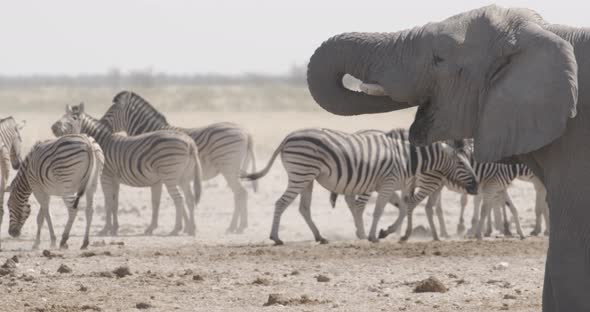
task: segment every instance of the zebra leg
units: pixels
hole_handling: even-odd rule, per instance
[[[502,210],[503,226],[504,224],[503,230],[503,234],[506,236],[511,237],[512,235],[511,231],[510,230],[510,220],[508,216],[506,208],[509,204],[508,202],[510,199],[510,197],[506,190],[504,190],[504,197],[501,206],[502,206]]]
[[[118,236],[118,230],[119,226],[118,217],[119,193],[120,186],[117,180],[117,183],[113,184],[112,192],[113,192],[111,205],[112,209],[112,217],[113,221],[111,229],[111,235],[114,236]]]
[[[159,183],[152,186],[151,189],[152,211],[152,215],[151,222],[144,232],[145,235],[152,235],[154,230],[158,227],[158,222],[162,191],[163,183]]]
[[[498,231],[502,231],[504,228],[504,220],[502,220],[502,210],[504,207],[504,205],[494,205],[493,211],[494,215],[494,228]]]
[[[248,194],[244,186],[240,183],[239,176],[232,174],[227,174],[223,174],[227,182],[234,195],[234,210],[230,224],[230,225],[226,232],[229,233],[235,233],[239,234],[243,233],[248,226],[248,215],[247,206]],[[239,221],[239,227],[238,224],[238,219]]]
[[[398,236],[401,235],[401,226],[407,214],[407,206],[403,200],[399,196],[396,192],[393,192],[391,198],[390,196],[389,203],[399,208],[399,213],[396,221],[385,230],[381,229],[379,233],[379,238],[385,238],[389,235],[397,232]]]
[[[193,193],[191,189],[190,181],[187,181],[181,185],[182,190],[184,195],[185,203],[189,214],[189,218],[188,222],[185,227],[185,233],[192,236],[196,236],[196,228],[194,211],[195,209],[195,199]]]
[[[90,230],[93,218],[94,209],[93,207],[93,203],[94,195],[96,191],[95,187],[93,190],[89,191],[86,192],[86,204],[85,213],[86,225],[83,243],[81,247],[81,249],[87,249],[87,248],[89,244],[89,240]]]
[[[450,236],[447,231],[446,227],[446,223],[444,218],[444,214],[442,209],[442,205],[441,201],[442,201],[440,194],[441,195],[440,191],[430,196],[436,196],[436,202],[435,209],[437,217],[439,221],[440,232],[442,237],[447,238],[451,237]]]
[[[311,210],[310,210],[313,188],[314,182],[312,181],[307,185],[301,194],[300,201],[299,212],[303,217],[308,226],[312,232],[314,236],[315,241],[321,244],[326,244],[329,242],[324,238],[322,237],[317,227],[313,221],[311,215]]]
[[[468,236],[474,235],[476,234],[476,230],[478,225],[479,225],[480,219],[480,209],[482,202],[482,195],[475,195],[473,202],[474,212],[473,212],[471,228],[467,231]]]
[[[460,205],[461,205],[459,223],[457,227],[457,235],[463,235],[466,229],[465,227],[464,220],[464,214],[465,208],[467,205],[468,199],[467,194],[461,194]]]
[[[436,203],[437,199],[430,196],[425,206],[426,215],[428,220],[429,225],[432,233],[433,239],[435,241],[440,241],[436,228],[434,221],[434,216],[433,205]]]
[[[524,240],[525,236],[522,230],[519,218],[518,212],[512,201],[510,197],[506,193],[506,203],[508,206],[514,219],[515,224],[517,232],[520,238]]]
[[[118,202],[119,182],[108,173],[104,170],[101,176],[101,184],[103,191],[104,196],[105,218],[105,224],[102,230],[97,233],[98,236],[105,236],[109,234],[112,234],[116,236],[116,232],[118,229],[118,219],[117,222],[117,230],[114,229],[114,215],[113,211],[118,208]]]
[[[393,185],[386,184],[381,190],[378,190],[378,196],[376,202],[375,208],[373,214],[373,218],[371,227],[369,232],[369,236],[368,240],[375,243],[379,241],[379,239],[376,235],[377,226],[380,219],[383,213],[385,206],[391,197],[394,192]]]
[[[69,238],[69,234],[70,232],[76,217],[78,209],[74,209],[72,205],[73,201],[68,199],[69,198],[64,197],[63,199],[66,204],[66,206],[68,210],[68,218],[62,234],[62,238],[60,242],[60,249],[68,249],[68,246],[67,241]]]
[[[41,232],[43,225],[44,221],[46,218],[45,210],[48,210],[49,200],[49,196],[45,194],[37,192],[34,192],[34,195],[38,202],[39,202],[40,206],[37,216],[37,231],[35,240],[32,249],[35,250],[39,248],[40,242]],[[55,247],[55,242],[53,238],[51,247]],[[49,225],[49,220],[51,219],[47,219]],[[50,229],[50,235],[52,230]]]
[[[489,198],[483,198],[483,203],[481,207],[481,212],[480,217],[475,229],[475,238],[479,240],[483,238],[482,234],[483,228],[485,225],[486,220],[490,215],[491,206],[490,203],[494,201],[489,201]]]
[[[492,220],[492,212],[496,206],[494,205],[492,205],[490,210],[487,216],[486,217],[486,224],[484,234],[485,237],[490,237],[492,233],[493,229]]]
[[[310,176],[310,178],[303,181],[293,182],[290,177],[287,189],[282,195],[275,203],[275,207],[272,226],[270,235],[270,239],[274,241],[275,245],[283,245],[283,241],[281,241],[278,234],[279,230],[280,222],[282,215],[286,209],[294,200],[306,187],[308,183],[312,183],[316,176]]]
[[[172,183],[165,183],[169,194],[173,200],[176,210],[175,227],[169,235],[174,236],[178,235],[182,228],[182,223],[183,215],[186,215],[183,198],[177,185]],[[185,217],[188,219],[188,216]]]
[[[356,230],[355,234],[358,239],[366,239],[367,237],[364,226],[364,222],[363,218],[364,210],[366,206],[366,200],[369,198],[362,195],[356,199],[354,195],[346,195],[345,198],[348,207],[352,214],[355,225]]]

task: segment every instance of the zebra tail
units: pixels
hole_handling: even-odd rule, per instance
[[[76,197],[73,203],[73,209],[77,209],[80,199],[84,194],[89,184],[92,180],[95,172],[96,161],[96,157],[91,142],[87,147],[87,152],[89,156],[89,165],[85,174],[80,184],[80,186],[77,192]]]
[[[201,168],[199,156],[198,151],[196,144],[192,144],[190,149],[190,153],[194,158],[195,163],[194,172],[194,180],[193,187],[195,206],[199,203],[201,197],[202,187],[202,168]]]
[[[330,195],[330,203],[333,209],[334,207],[335,209],[336,200],[337,202],[338,195],[337,193],[331,192]]]
[[[261,171],[252,173],[242,173],[241,172],[240,177],[249,181],[253,181],[258,179],[266,175],[269,171],[276,158],[281,151],[285,143],[284,139],[275,150],[272,155],[268,163]]]
[[[253,144],[253,140],[252,136],[248,133],[248,139],[247,148],[248,156],[250,163],[251,167],[251,171],[254,172],[256,171],[256,161],[255,152]],[[253,191],[256,192],[258,191],[258,181],[256,180],[251,180]]]

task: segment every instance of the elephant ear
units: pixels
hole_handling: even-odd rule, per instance
[[[482,92],[479,99],[478,118],[475,134],[475,157],[477,161],[489,162],[516,155],[525,154],[549,144],[563,134],[569,117],[575,117],[578,94],[577,79],[577,65],[572,45],[554,34],[533,23],[525,23],[514,36],[514,40],[505,47],[503,54],[490,68],[487,79],[488,87],[486,91]]]

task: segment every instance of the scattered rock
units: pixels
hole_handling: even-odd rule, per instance
[[[303,295],[298,298],[288,298],[281,294],[270,294],[266,303],[263,304],[264,307],[269,306],[280,305],[284,306],[295,305],[311,305],[316,304],[327,303],[327,301],[320,301],[316,299],[310,299],[307,295]]]
[[[116,275],[118,278],[122,278],[129,275],[132,275],[130,270],[128,266],[123,266],[116,268],[112,273]]]
[[[80,257],[92,257],[96,256],[96,253],[92,251],[86,251],[81,254],[80,253]]]
[[[136,308],[139,309],[148,309],[152,307],[152,305],[148,303],[142,302],[140,302],[136,304]]]
[[[434,292],[444,293],[448,291],[448,289],[444,284],[434,277],[430,277],[427,279],[419,282],[415,288],[414,291],[415,293]]]
[[[82,292],[86,292],[88,291],[88,287],[84,285],[80,285],[79,289],[78,290]]]
[[[509,266],[510,265],[506,262],[501,262],[493,266],[493,269],[496,270],[506,270]]]
[[[15,255],[10,259],[15,263],[19,263],[19,259],[18,259],[17,255]]]
[[[157,251],[154,253],[154,256],[162,256],[163,254],[161,252]]]
[[[197,275],[193,275],[193,281],[204,281],[204,280],[203,276],[202,276],[198,274]]]
[[[117,241],[119,242],[113,241],[108,244],[111,245],[123,246],[126,244],[122,241]]]
[[[9,270],[13,271],[16,270],[17,266],[16,263],[18,262],[18,258],[16,262],[11,258],[9,259],[7,259],[3,265],[0,268]]]
[[[66,265],[65,264],[61,264],[57,271],[58,273],[67,274],[72,273],[72,269]]]
[[[515,295],[507,294],[505,295],[504,295],[503,299],[508,300],[514,300],[518,298]]]
[[[449,273],[447,276],[450,278],[456,278],[454,279],[458,278],[458,276],[452,273]]]
[[[99,307],[94,305],[84,305],[80,307],[81,310],[86,311],[90,310],[91,311],[101,311],[103,310]]]
[[[432,254],[436,256],[440,256],[443,254],[441,252],[437,250],[438,251],[436,251]]]
[[[53,257],[50,251],[48,250],[43,250],[42,253],[43,256],[50,259]]]
[[[329,282],[330,280],[330,278],[324,275],[321,274],[317,276],[316,279],[319,282]]]
[[[34,281],[34,277],[29,275],[22,275],[20,279],[21,279],[26,282],[30,282]]]
[[[255,285],[260,285],[267,286],[271,284],[270,280],[266,278],[262,278],[258,277],[251,283]]]
[[[300,275],[300,272],[297,270],[295,270],[290,273],[291,276]]]
[[[99,272],[96,274],[98,277],[113,278],[114,278],[114,274],[112,272],[106,271],[102,271],[104,272]]]

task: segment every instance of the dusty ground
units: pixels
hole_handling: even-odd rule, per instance
[[[152,238],[141,235],[151,216],[148,190],[123,187],[121,191],[121,237],[91,237],[90,255],[79,250],[84,224],[83,212],[75,223],[69,250],[50,249],[46,228],[43,233],[42,249],[49,249],[56,257],[48,258],[39,251],[30,251],[35,231],[35,216],[38,205],[32,199],[33,213],[24,228],[24,236],[18,240],[7,237],[7,212],[1,229],[2,245],[0,264],[16,254],[19,262],[12,273],[0,278],[1,311],[130,311],[147,304],[148,311],[327,311],[535,311],[539,310],[546,245],[545,238],[528,238],[524,240],[496,238],[478,242],[457,237],[441,242],[430,242],[429,237],[413,238],[409,243],[399,244],[395,236],[376,244],[355,240],[352,219],[342,200],[336,209],[329,208],[328,193],[320,187],[315,188],[312,209],[314,220],[330,245],[317,245],[299,213],[296,202],[284,214],[280,235],[287,245],[274,248],[268,239],[274,202],[286,186],[286,178],[279,160],[268,176],[261,180],[259,193],[249,192],[250,226],[244,235],[226,235],[225,230],[230,221],[233,199],[223,180],[217,179],[208,182],[197,215],[198,233],[196,237],[166,237],[166,233],[172,230],[174,213],[172,203],[166,194],[162,202],[160,227]],[[408,125],[412,112],[348,118],[340,118],[324,113],[210,113],[168,114],[171,123],[187,126],[222,120],[238,121],[251,131],[256,141],[259,169],[265,164],[270,153],[287,133],[295,129],[320,125],[350,131],[366,128],[386,129]],[[14,114],[19,119],[28,119],[28,125],[23,134],[26,149],[38,139],[49,138],[49,126],[59,115]],[[533,190],[530,185],[517,182],[510,192],[521,214],[526,233],[531,232],[533,221]],[[447,227],[451,233],[455,233],[458,211],[458,195],[446,191],[443,195]],[[416,283],[431,276],[438,278],[449,290],[445,293],[413,293]],[[65,210],[60,200],[54,199],[52,209],[56,230],[60,234],[65,220]],[[97,210],[92,232],[97,232],[103,225],[103,196],[100,190],[95,199]],[[263,307],[270,294],[283,294],[287,305]],[[118,278],[110,272],[121,266],[128,266],[132,275]],[[390,206],[380,225],[387,226],[395,217],[397,212]],[[422,208],[415,211],[418,224],[427,225]],[[71,268],[72,273],[57,273],[62,263]],[[364,219],[368,225],[372,209],[371,203]],[[326,282],[317,281],[320,275],[328,278]],[[471,208],[466,217],[471,218]]]

